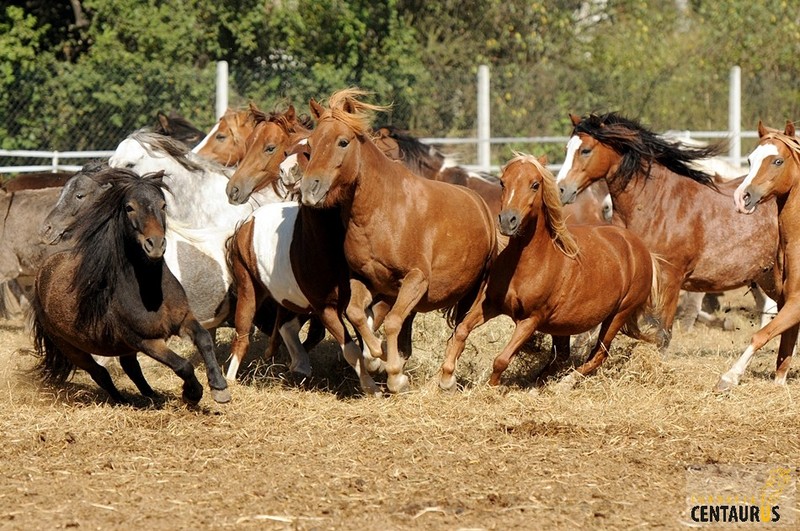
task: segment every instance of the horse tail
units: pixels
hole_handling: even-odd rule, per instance
[[[42,323],[46,317],[38,294],[35,290],[31,300],[31,330],[35,353],[40,358],[38,363],[33,369],[42,381],[49,384],[63,384],[72,374],[76,370],[75,366],[46,332]]]
[[[662,279],[663,273],[661,263],[667,263],[666,259],[654,253],[650,253],[652,276],[650,292],[646,301],[630,317],[624,326],[624,333],[628,336],[665,346],[663,336],[665,332],[662,330],[663,326],[658,316],[662,315],[664,307],[664,292],[665,284]],[[645,321],[647,329],[643,331],[639,320]]]
[[[226,265],[230,278],[235,279],[234,261],[237,257],[242,260],[242,255],[241,250],[238,245],[238,237],[241,230],[247,222],[247,220],[243,220],[237,223],[232,234],[225,240],[225,259]],[[236,297],[235,281],[231,283],[230,291],[233,297]]]

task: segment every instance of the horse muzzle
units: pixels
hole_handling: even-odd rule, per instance
[[[577,186],[571,183],[563,183],[558,183],[560,194],[561,203],[565,205],[573,203],[576,199],[578,193]]]
[[[744,214],[752,214],[755,210],[757,206],[763,198],[763,193],[759,190],[751,185],[750,185],[743,189],[737,189],[734,194],[734,201],[737,211]]]
[[[63,239],[66,234],[65,230],[56,231],[52,224],[47,224],[43,226],[39,232],[40,241],[47,245],[56,245]]]
[[[246,203],[252,193],[252,188],[245,185],[241,186],[233,185],[230,181],[226,187],[226,191],[229,203],[233,205],[241,205]]]
[[[303,178],[300,186],[301,198],[302,204],[309,207],[321,207],[324,200],[328,192],[330,185],[325,183],[319,179],[307,178]]]
[[[152,260],[157,260],[162,259],[166,249],[166,239],[162,236],[156,236],[146,237],[142,236],[140,239],[143,250],[146,256]]]
[[[520,214],[515,210],[507,209],[500,212],[499,217],[499,227],[501,234],[511,237],[515,235],[519,229],[520,225]]]

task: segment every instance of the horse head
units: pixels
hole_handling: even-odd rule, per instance
[[[759,121],[758,125],[759,143],[748,158],[750,169],[744,180],[734,192],[734,202],[738,212],[750,214],[755,211],[757,205],[773,197],[787,195],[800,176],[800,141],[795,135],[795,128],[793,122],[787,121],[784,132],[766,127]]]
[[[45,219],[39,231],[39,236],[42,243],[53,245],[70,238],[70,229],[76,218],[80,213],[91,206],[102,192],[112,186],[112,182],[103,182],[102,177],[98,178],[108,167],[105,162],[87,164],[66,182],[56,204]]]
[[[228,109],[206,136],[192,151],[205,158],[229,167],[236,166],[243,158],[247,149],[247,140],[254,130],[256,123],[256,118],[261,112],[251,103],[248,108],[236,110]]]
[[[574,202],[578,195],[592,183],[609,175],[613,170],[613,164],[619,160],[619,156],[611,149],[587,132],[579,132],[579,127],[583,120],[575,114],[569,114],[573,125],[573,132],[567,144],[565,159],[559,171],[556,179],[562,204],[569,204]]]
[[[163,172],[143,176],[140,181],[141,185],[128,185],[122,200],[127,221],[126,230],[128,237],[138,243],[147,258],[154,261],[161,260],[166,249],[166,204],[163,189]]]

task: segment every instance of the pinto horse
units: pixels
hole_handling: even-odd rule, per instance
[[[567,227],[554,177],[546,167],[546,159],[520,154],[506,164],[502,172],[503,196],[499,221],[501,233],[509,237],[509,242],[492,264],[486,286],[448,342],[439,385],[446,390],[455,386],[454,370],[469,333],[476,327],[501,314],[510,316],[517,324],[510,340],[495,360],[489,384],[499,385],[501,375],[523,344],[537,330],[552,335],[557,356],[562,359],[569,357],[569,336],[585,332],[600,324],[599,336],[586,362],[577,368],[578,373],[586,375],[598,368],[607,356],[611,342],[624,324],[637,329],[637,319],[649,302],[658,305],[658,263],[638,237],[626,229],[609,225],[580,225]]]
[[[390,159],[400,161],[415,173],[429,179],[458,184],[473,189],[482,197],[495,215],[499,214],[502,192],[499,180],[494,177],[467,171],[434,147],[424,144],[417,138],[407,132],[394,126],[387,125],[378,128],[373,137],[376,144]],[[565,213],[568,224],[603,224],[611,222],[613,209],[605,182],[598,182],[589,187],[586,193],[580,196],[575,202],[566,207]]]
[[[365,93],[357,89],[346,89],[331,95],[328,110],[312,99],[309,105],[317,126],[308,138],[309,161],[301,180],[302,205],[314,208],[339,207],[345,229],[344,254],[350,270],[351,296],[345,314],[361,335],[374,357],[383,357],[383,350],[368,321],[366,310],[377,295],[391,306],[385,318],[387,388],[393,393],[403,391],[408,385],[398,344],[404,322],[415,312],[449,308],[454,322],[459,323],[479,292],[497,248],[497,240],[493,217],[486,204],[476,193],[464,187],[425,179],[387,158],[370,138],[369,113],[385,108],[359,101]]]
[[[119,356],[122,367],[143,395],[151,396],[155,393],[146,381],[136,358],[138,350],[168,366],[184,380],[183,399],[196,404],[204,393],[190,363],[170,350],[165,340],[174,335],[185,335],[191,338],[203,356],[213,399],[219,402],[229,402],[230,394],[215,356],[211,336],[194,317],[183,288],[164,263],[166,217],[162,173],[141,177],[131,171],[108,169],[123,174],[124,179],[106,190],[92,208],[77,217],[74,228],[76,243],[74,250],[57,253],[45,261],[37,276],[33,302],[35,348],[42,357],[38,366],[40,375],[46,382],[63,383],[77,367],[86,370],[95,382],[117,402],[126,401],[115,386],[107,370],[95,361],[91,354],[114,357]]]
[[[694,168],[694,161],[716,154],[720,148],[715,146],[692,148],[668,141],[646,129],[639,123],[614,113],[601,115],[592,114],[582,118],[571,115],[574,128],[567,146],[566,158],[557,178],[563,203],[569,203],[592,182],[605,178],[614,204],[615,218],[641,238],[652,252],[663,258],[664,305],[660,317],[662,330],[660,344],[665,348],[669,342],[680,290],[703,292],[727,291],[746,285],[756,279],[768,294],[773,292],[771,270],[774,264],[778,238],[776,207],[774,202],[769,202],[752,217],[745,220],[730,208],[734,190],[742,180],[737,179],[724,184],[715,184],[714,177]]]
[[[800,141],[795,135],[795,125],[788,121],[783,132],[765,127],[760,120],[758,125],[759,143],[749,157],[750,171],[734,193],[735,206],[739,212],[751,215],[776,202],[778,214],[779,240],[774,275],[778,296],[777,300],[779,311],[775,318],[754,334],[748,347],[739,359],[719,380],[717,390],[724,391],[736,386],[755,353],[776,336],[781,335],[776,365],[775,383],[784,385],[797,339],[800,325],[800,275],[797,268],[800,254],[797,244],[800,239],[800,202],[797,198],[797,185],[800,181]]]

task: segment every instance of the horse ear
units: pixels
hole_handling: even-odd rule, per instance
[[[322,115],[324,111],[323,107],[312,97],[309,104],[312,116],[318,121]]]
[[[548,158],[546,154],[545,154],[541,156],[536,159],[544,166],[547,166],[548,162]]]
[[[165,132],[169,132],[170,130],[168,117],[162,112],[159,111],[157,114],[157,118],[162,128]]]
[[[163,183],[163,181],[165,174],[165,170],[158,170],[158,171],[150,173],[142,177],[155,181],[159,183]]]
[[[577,114],[570,113],[569,116],[573,126],[577,126],[580,122],[581,120],[580,116],[576,115]]]
[[[285,118],[286,117],[288,121],[293,122],[296,120],[296,112],[294,106],[290,104],[285,114]]]
[[[100,186],[101,191],[105,192],[105,191],[109,189],[113,186],[112,183],[105,183]]]
[[[767,131],[761,120],[759,120],[757,130],[760,138],[765,136],[767,133]]]
[[[350,98],[345,98],[343,106],[343,109],[346,113],[351,114],[355,114],[356,111],[354,103],[352,99]]]
[[[784,134],[788,136],[793,137],[795,136],[795,127],[793,122],[789,120],[787,120],[784,132]]]

